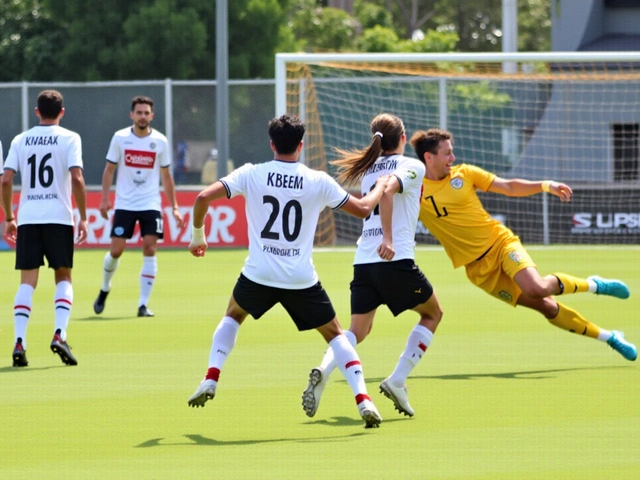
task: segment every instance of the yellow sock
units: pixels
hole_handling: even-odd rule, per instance
[[[548,320],[548,321],[555,326],[573,333],[586,336],[592,338],[597,339],[600,333],[600,328],[583,318],[579,313],[568,307],[559,303],[558,302],[559,311],[556,317]]]
[[[589,286],[587,280],[575,277],[567,274],[561,273],[553,273],[554,276],[557,277],[561,285],[562,290],[559,294],[566,294],[581,293],[588,292]]]

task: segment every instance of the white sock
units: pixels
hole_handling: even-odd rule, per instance
[[[119,258],[115,259],[111,256],[110,252],[107,252],[104,258],[103,265],[103,274],[101,290],[107,292],[109,292],[111,288],[111,280],[114,275],[119,264]]]
[[[371,400],[367,393],[363,372],[361,363],[356,351],[344,334],[335,337],[329,344],[334,353],[335,361],[338,367],[347,381],[355,396],[356,404],[360,403],[364,400]]]
[[[14,299],[14,320],[15,342],[17,342],[18,338],[21,338],[23,347],[26,351],[27,345],[27,341],[26,337],[27,327],[31,311],[34,288],[27,284],[21,284],[19,287]]]
[[[596,293],[597,291],[597,285],[593,279],[591,279],[587,278],[588,288],[588,292],[592,293]]]
[[[403,387],[407,378],[412,370],[417,364],[425,353],[433,337],[433,333],[427,328],[418,324],[412,330],[408,338],[405,349],[400,356],[399,360],[394,371],[390,377],[392,384],[397,387]]]
[[[233,318],[225,316],[218,325],[213,335],[212,344],[210,352],[208,367],[209,368],[206,379],[212,379],[217,381],[219,373],[235,345],[240,325]]]
[[[597,340],[604,342],[607,342],[613,335],[611,331],[600,328],[600,331]]]
[[[56,286],[56,290],[54,296],[55,322],[54,332],[59,329],[61,331],[60,336],[63,341],[66,341],[67,329],[71,311],[73,300],[73,288],[70,282],[66,281],[61,281]]]
[[[152,292],[157,272],[157,256],[143,256],[143,263],[140,275],[140,293],[139,306],[148,305],[149,298]]]
[[[325,382],[326,382],[328,378],[336,367],[336,364],[332,347],[328,348],[322,360],[320,367],[323,370]],[[350,344],[354,347],[357,345],[357,340],[355,334],[348,330],[343,332],[347,338]]]

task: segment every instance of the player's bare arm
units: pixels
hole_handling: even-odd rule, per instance
[[[80,217],[77,227],[77,243],[80,244],[86,240],[88,234],[86,210],[86,188],[82,170],[80,167],[70,169],[72,185],[72,191]]]
[[[572,189],[564,183],[551,181],[531,181],[519,179],[507,179],[496,177],[492,184],[488,189],[489,192],[496,193],[512,197],[522,197],[537,194],[546,191],[558,197],[564,202],[569,202],[572,194]]]
[[[392,175],[389,179],[387,186],[380,200],[380,219],[383,232],[383,238],[381,243],[377,250],[378,255],[384,260],[391,261],[395,255],[395,249],[393,245],[392,224],[393,200],[395,194],[399,192],[400,188],[400,183],[397,177]]]
[[[210,203],[215,200],[226,196],[226,190],[222,182],[217,181],[212,184],[200,192],[194,203],[192,215],[192,237],[191,242],[188,248],[192,255],[199,257],[203,257],[208,246],[206,240],[206,236],[204,230],[204,219]]]
[[[100,208],[100,212],[103,219],[108,219],[108,212],[113,206],[110,200],[110,189],[113,183],[114,174],[116,169],[116,164],[111,162],[107,161],[103,172],[102,181],[102,196]]]
[[[4,170],[1,183],[2,185],[2,203],[6,217],[4,231],[5,238],[14,245],[17,237],[17,224],[12,212],[12,206],[13,188],[12,183],[15,172],[11,170]]]
[[[366,218],[378,204],[387,185],[389,179],[389,175],[383,175],[378,180],[374,189],[361,198],[357,198],[350,196],[348,201],[342,206],[341,210],[359,218]]]
[[[176,221],[178,228],[181,228],[183,225],[183,218],[180,212],[176,196],[175,189],[175,185],[172,177],[169,170],[169,167],[162,167],[161,170],[161,179],[165,196],[172,207],[172,213]]]

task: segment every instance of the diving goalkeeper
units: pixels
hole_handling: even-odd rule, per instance
[[[630,294],[628,287],[621,281],[593,276],[584,279],[561,273],[555,273],[542,277],[517,236],[509,229],[489,215],[478,198],[476,190],[486,191],[513,197],[522,197],[548,191],[564,202],[571,201],[572,189],[564,183],[549,181],[533,181],[501,178],[478,167],[466,164],[454,165],[452,134],[443,130],[431,129],[416,132],[409,141],[419,159],[425,161],[426,166],[419,218],[442,245],[456,269],[463,265],[470,281],[489,294],[514,306],[521,305],[540,312],[552,324],[567,331],[605,342],[627,360],[634,361],[637,357],[637,347],[626,341],[622,332],[605,330],[588,321],[578,312],[556,301],[555,296],[586,292],[626,299]]]

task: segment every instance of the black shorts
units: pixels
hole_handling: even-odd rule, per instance
[[[44,265],[44,258],[46,258],[50,269],[73,268],[74,240],[74,231],[73,226],[57,224],[25,224],[18,227],[17,236],[15,270],[28,270],[37,269]]]
[[[122,210],[118,209],[114,211],[113,220],[113,226],[111,232],[111,237],[115,237],[129,239],[133,237],[136,222],[140,223],[141,236],[154,235],[161,239],[163,238],[163,218],[161,212],[156,210],[136,211]]]
[[[335,311],[327,294],[320,282],[309,288],[296,290],[284,289],[262,285],[252,281],[241,274],[233,290],[233,296],[237,304],[257,320],[279,302],[291,317],[299,331],[315,329],[328,323],[336,316]]]
[[[351,293],[351,314],[365,314],[375,309],[385,303],[394,316],[413,308],[429,300],[433,292],[431,284],[412,259],[396,261],[354,265],[354,276],[350,285]]]

